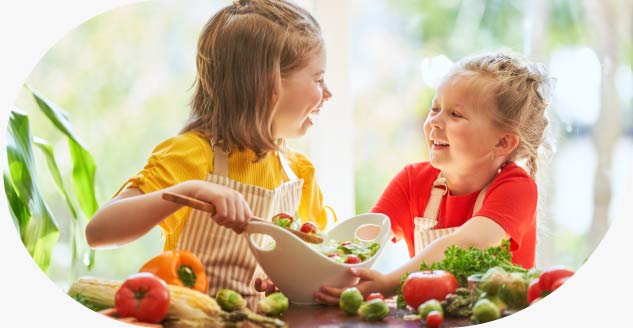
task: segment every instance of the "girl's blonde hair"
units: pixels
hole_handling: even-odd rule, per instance
[[[547,75],[542,65],[528,61],[520,55],[508,52],[496,52],[473,55],[458,61],[450,74],[448,78],[463,75],[472,75],[486,78],[480,81],[484,84],[484,90],[491,90],[493,100],[495,104],[492,117],[495,125],[501,130],[516,133],[519,137],[519,143],[517,147],[510,155],[509,160],[513,161],[526,160],[527,170],[531,177],[535,178],[538,167],[539,154],[541,150],[547,155],[551,154],[552,146],[546,135],[546,129],[549,123],[545,111],[549,105],[550,84],[552,80]]]
[[[225,150],[233,148],[253,150],[259,159],[269,152],[279,150],[284,140],[275,140],[272,135],[272,119],[276,102],[274,95],[279,89],[281,80],[304,66],[310,54],[323,50],[323,41],[319,24],[305,9],[285,0],[235,0],[232,5],[223,8],[208,21],[199,37],[196,63],[197,73],[191,104],[190,117],[181,132],[200,131],[215,144],[221,144]]]

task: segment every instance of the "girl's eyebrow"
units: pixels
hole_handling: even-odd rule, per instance
[[[314,74],[312,75],[316,76],[323,75],[325,72],[326,71],[322,69],[320,70]]]

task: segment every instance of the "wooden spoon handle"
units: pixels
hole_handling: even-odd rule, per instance
[[[183,195],[170,192],[165,192],[162,194],[162,198],[169,201],[196,209],[211,213],[211,215],[214,215],[216,211],[215,205],[194,198]],[[286,229],[303,240],[310,243],[319,244],[323,242],[322,238],[318,236],[291,229]],[[250,220],[253,221],[262,222],[270,224],[274,224],[271,222],[258,217],[251,217]]]
[[[194,198],[183,195],[170,192],[165,192],[161,195],[163,199],[182,205],[186,206],[203,211],[208,212],[213,216],[216,212],[216,209],[214,205]]]

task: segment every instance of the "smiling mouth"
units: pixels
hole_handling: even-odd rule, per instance
[[[448,145],[450,144],[446,143],[440,141],[434,140],[432,142],[432,147],[435,149],[440,149],[450,146]]]

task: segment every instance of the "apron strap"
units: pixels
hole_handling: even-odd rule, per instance
[[[426,206],[423,217],[431,219],[437,222],[440,207],[442,199],[448,191],[448,187],[442,173],[440,173],[434,182],[432,188],[427,205]],[[473,210],[472,215],[474,215],[481,208],[487,188],[489,187],[490,183],[488,183],[479,193],[476,200]]]
[[[446,181],[441,172],[440,173],[434,182],[432,188],[425,210],[423,217],[432,219],[437,221],[438,214],[442,199],[448,191],[448,187]]]
[[[284,172],[290,181],[294,181],[298,179],[296,175],[293,171],[289,165],[287,158],[283,152],[279,151],[280,152],[277,152],[280,163]]]
[[[222,147],[214,147],[214,163],[213,174],[220,176],[227,177],[229,172],[228,167],[228,158],[229,154],[222,149]]]

